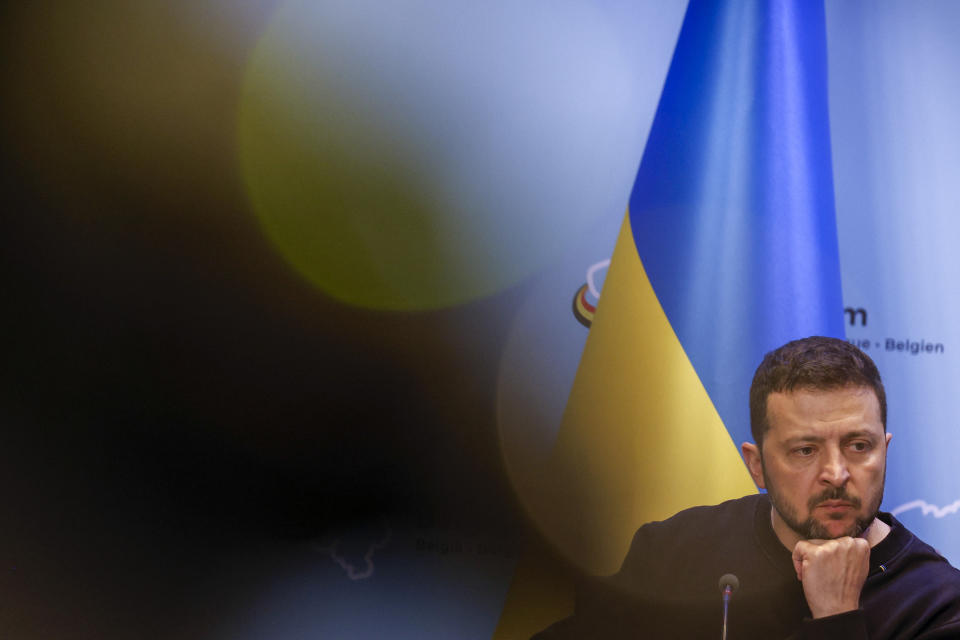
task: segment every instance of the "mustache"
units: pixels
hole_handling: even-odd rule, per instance
[[[858,510],[861,506],[861,502],[860,498],[851,495],[847,493],[844,487],[834,487],[824,491],[808,500],[808,506],[811,511],[821,503],[830,500],[836,500],[846,502],[850,504]]]

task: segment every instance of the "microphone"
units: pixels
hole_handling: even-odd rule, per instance
[[[728,606],[732,593],[739,588],[739,580],[735,575],[728,573],[720,577],[719,586],[722,594],[723,608],[723,618],[721,636],[721,640],[726,640],[727,635]]]

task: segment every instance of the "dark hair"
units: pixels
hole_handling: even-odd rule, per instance
[[[752,435],[756,444],[761,447],[763,435],[770,429],[767,419],[767,399],[771,393],[793,391],[798,389],[817,390],[832,390],[849,386],[872,388],[879,403],[882,426],[886,432],[886,397],[880,374],[871,358],[857,347],[841,339],[818,336],[792,341],[766,354],[756,371],[750,388],[750,415]]]

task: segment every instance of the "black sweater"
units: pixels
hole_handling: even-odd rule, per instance
[[[721,631],[722,607],[718,581],[722,574],[734,573],[741,582],[729,605],[728,639],[815,639],[960,638],[960,572],[889,514],[881,513],[880,518],[892,527],[888,535],[871,550],[870,569],[857,611],[813,620],[787,550],[777,538],[770,524],[770,503],[766,495],[752,495],[715,506],[690,508],[664,521],[649,523],[638,530],[620,572],[609,578],[584,580],[579,586],[575,614],[533,637],[537,640],[640,638],[717,638]]]

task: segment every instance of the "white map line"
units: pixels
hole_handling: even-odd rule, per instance
[[[358,571],[356,567],[345,559],[345,558],[337,553],[337,549],[340,539],[334,540],[329,546],[324,546],[316,545],[316,550],[329,555],[329,557],[345,571],[349,579],[355,581],[366,579],[373,575],[375,569],[373,561],[373,557],[377,550],[384,548],[389,543],[391,536],[391,530],[387,528],[383,539],[370,545],[363,558],[366,566],[362,571]]]
[[[594,297],[595,299],[599,299],[600,295],[600,291],[596,286],[594,278],[595,275],[598,270],[608,267],[610,264],[610,259],[607,259],[589,266],[586,273],[586,281],[590,292]]]
[[[897,516],[902,513],[917,508],[921,509],[924,516],[932,515],[936,518],[942,518],[947,515],[957,513],[960,509],[960,499],[951,504],[941,507],[929,503],[921,499],[902,504],[891,511],[892,515]]]

